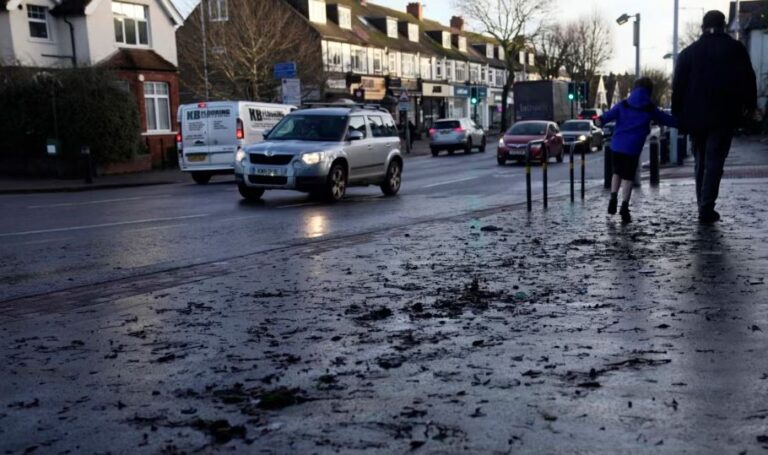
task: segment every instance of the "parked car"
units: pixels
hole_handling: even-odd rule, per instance
[[[603,131],[594,124],[592,120],[570,120],[563,123],[561,129],[564,143],[569,146],[587,146],[586,151],[601,151],[604,146],[604,140]]]
[[[578,119],[587,120],[591,120],[593,121],[600,117],[603,113],[602,109],[593,108],[595,109],[583,109],[577,117]]]
[[[262,141],[264,133],[268,131],[296,107],[288,105],[239,101],[224,101],[181,105],[178,109],[178,132],[176,138],[180,170],[190,172],[194,181],[201,185],[207,183],[213,175],[232,173],[234,169],[234,160],[236,152],[245,146]]]
[[[438,120],[434,123],[433,127],[429,129],[430,145],[432,156],[437,156],[441,150],[446,150],[451,154],[456,150],[464,150],[465,153],[470,153],[472,149],[476,147],[479,152],[484,152],[486,145],[486,136],[484,131],[469,118],[461,118],[457,119],[444,119]]]
[[[235,175],[239,191],[242,197],[248,200],[260,199],[265,191],[271,189],[288,189],[302,191],[335,202],[343,197],[348,186],[379,185],[384,195],[394,195],[400,190],[403,164],[397,127],[391,115],[386,110],[361,106],[345,106],[303,109],[295,111],[283,118],[266,136],[264,142],[245,147],[237,152],[235,162]]]
[[[563,137],[556,123],[548,121],[523,121],[514,123],[499,141],[497,149],[497,161],[499,165],[505,165],[507,161],[513,160],[519,163],[524,160],[529,142],[534,141],[542,141],[542,145],[532,145],[531,150],[531,159],[541,162],[544,155],[542,151],[546,150],[548,158],[555,157],[557,162],[562,162],[564,153],[563,148]]]

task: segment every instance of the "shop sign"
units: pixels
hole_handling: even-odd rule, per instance
[[[402,85],[402,81],[400,78],[396,77],[390,77],[388,80],[388,87],[393,88],[400,88]]]
[[[326,86],[328,89],[346,91],[347,86],[346,85],[346,80],[344,79],[328,79],[326,82]]]
[[[401,82],[401,87],[409,91],[418,91],[418,81],[414,79],[402,79]]]
[[[426,83],[422,83],[422,92],[424,97],[450,97],[454,96],[454,87],[450,85],[444,84],[438,84],[428,83],[424,82]]]
[[[364,90],[364,96],[365,100],[380,100],[384,98],[386,94],[385,79],[376,77],[370,77],[362,76],[360,84],[354,84],[350,87],[351,93],[355,93],[355,90],[360,89]]]
[[[454,96],[457,97],[469,97],[470,95],[470,87],[468,86],[454,86]]]

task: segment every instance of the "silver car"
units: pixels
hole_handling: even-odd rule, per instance
[[[433,127],[429,129],[431,156],[437,156],[441,150],[446,150],[451,154],[457,150],[462,150],[466,153],[470,153],[473,148],[477,148],[479,152],[484,152],[486,144],[486,136],[484,131],[469,118],[462,118],[458,119],[444,119],[438,120],[434,123]]]
[[[394,195],[400,190],[403,164],[397,127],[391,116],[386,110],[359,106],[299,109],[283,118],[266,136],[263,142],[246,147],[235,154],[235,176],[241,197],[250,200],[260,199],[267,189],[288,189],[306,192],[331,201],[337,201],[343,197],[348,186],[378,185],[385,195]]]

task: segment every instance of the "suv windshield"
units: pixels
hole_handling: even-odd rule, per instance
[[[330,115],[308,115],[294,114],[288,116],[281,120],[269,134],[267,140],[295,140],[318,141],[333,141],[337,142],[343,140],[348,117],[339,115],[334,116]]]
[[[563,124],[561,130],[564,131],[591,131],[591,123],[582,121],[568,121]]]
[[[508,135],[542,135],[546,134],[547,124],[543,123],[517,123],[512,126],[506,133]]]

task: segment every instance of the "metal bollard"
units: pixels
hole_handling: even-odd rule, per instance
[[[611,147],[608,145],[604,145],[604,188],[610,190],[611,186],[613,172],[612,165],[612,159],[613,155]]]
[[[687,136],[682,134],[678,136],[677,149],[678,147],[677,156],[677,165],[683,165],[687,152]]]
[[[670,159],[670,149],[669,138],[662,136],[659,141],[660,157],[660,164],[665,164],[669,163]]]
[[[656,187],[659,183],[659,158],[660,160],[659,151],[659,141],[655,140],[650,143],[650,184]]]
[[[575,193],[574,170],[574,161],[573,146],[572,142],[569,146],[569,151],[570,161],[569,165],[570,169],[569,168],[570,178],[570,199],[573,204],[575,197]]]
[[[92,161],[90,147],[86,145],[82,145],[80,151],[83,161],[84,180],[86,184],[93,184],[93,178],[92,174],[93,170],[92,165]]]
[[[585,161],[586,147],[581,147],[581,199],[583,200],[585,197]]]
[[[526,185],[526,192],[527,210],[529,213],[532,209],[531,181],[531,147],[530,142],[526,149],[525,163]]]
[[[543,206],[546,210],[548,206],[548,194],[547,190],[548,184],[548,174],[547,170],[549,157],[548,154],[548,149],[543,142],[540,146],[540,155],[542,162],[542,171],[543,193]]]

